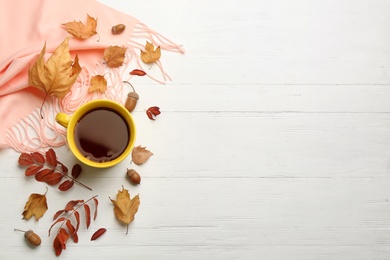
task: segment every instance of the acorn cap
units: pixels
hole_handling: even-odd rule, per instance
[[[128,97],[131,97],[138,100],[139,99],[139,95],[135,92],[129,92],[128,95]]]

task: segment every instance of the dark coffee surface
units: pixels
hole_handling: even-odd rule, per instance
[[[76,125],[75,130],[75,142],[81,153],[86,157],[93,161],[101,162],[110,161],[118,157],[125,149],[129,141],[129,129],[127,124],[123,118],[116,112],[109,109],[104,108],[100,109],[96,109],[91,111],[82,117]]]

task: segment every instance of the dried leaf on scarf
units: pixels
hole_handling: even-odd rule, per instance
[[[116,218],[121,222],[125,224],[127,224],[127,228],[126,235],[128,232],[128,224],[129,224],[133,221],[138,210],[140,204],[140,200],[138,195],[134,196],[133,199],[130,199],[130,195],[127,189],[125,189],[122,185],[122,191],[117,190],[119,191],[118,192],[116,196],[116,201],[110,198],[110,199],[114,206],[114,213]]]
[[[96,92],[101,91],[99,92],[103,93],[106,91],[107,87],[107,81],[104,77],[103,75],[96,75],[91,78],[89,90],[90,94],[92,92]]]
[[[28,74],[29,85],[37,88],[43,91],[48,95],[52,95],[61,99],[66,95],[75,82],[82,69],[79,64],[77,54],[73,63],[69,50],[69,46],[68,44],[69,38],[66,38],[55,50],[49,59],[45,63],[44,58],[46,50],[46,43],[44,46],[35,64],[29,69]]]
[[[47,189],[45,193],[46,194],[38,194],[34,193],[30,195],[28,200],[26,204],[25,203],[24,211],[22,214],[24,219],[28,220],[29,219],[33,216],[35,216],[36,220],[38,220],[44,215],[48,208],[47,203],[46,195]]]
[[[149,64],[158,61],[161,55],[161,53],[160,46],[159,46],[155,49],[153,44],[148,42],[147,41],[145,47],[145,51],[144,51],[141,50],[141,59],[144,63]]]
[[[153,154],[152,152],[146,149],[146,147],[141,147],[140,145],[138,146],[133,148],[132,153],[132,162],[133,162],[138,165],[140,165],[146,162]]]
[[[122,65],[124,61],[127,48],[118,46],[110,46],[104,50],[104,59],[109,67],[114,68],[122,66]]]
[[[70,22],[63,24],[65,26],[65,30],[70,34],[75,37],[81,39],[86,39],[92,36],[97,34],[96,28],[97,26],[97,19],[94,18],[88,15],[87,16],[87,22],[88,23],[84,24],[80,21],[76,21]]]

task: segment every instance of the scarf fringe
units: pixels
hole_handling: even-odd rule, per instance
[[[166,80],[171,80],[170,76],[164,70],[161,60],[154,62],[161,74],[162,79],[142,68],[145,66],[140,59],[140,52],[148,41],[166,51],[183,53],[185,52],[182,46],[175,43],[150,28],[139,21],[135,26],[133,34],[126,46],[128,49],[124,64],[119,68],[109,68],[104,63],[103,58],[97,61],[94,68],[88,68],[82,65],[82,70],[76,82],[72,87],[67,95],[63,99],[59,100],[54,97],[48,97],[42,109],[43,118],[41,118],[41,113],[39,108],[35,109],[31,114],[22,119],[14,126],[7,129],[5,133],[4,144],[0,143],[0,147],[10,147],[19,152],[31,152],[38,151],[43,152],[49,147],[58,147],[66,144],[66,129],[59,125],[55,120],[55,115],[60,112],[71,114],[79,107],[83,104],[96,99],[108,99],[123,104],[125,98],[123,81],[129,81],[132,77],[128,71],[132,69],[142,69],[150,79],[161,84],[166,84]],[[91,78],[96,75],[104,75],[108,83],[107,90],[103,93],[99,92],[89,93],[89,89]]]

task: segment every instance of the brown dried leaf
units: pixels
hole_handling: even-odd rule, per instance
[[[85,213],[86,225],[87,229],[89,228],[91,221],[91,211],[89,205],[85,204],[83,205]]]
[[[132,153],[132,162],[133,162],[138,165],[140,165],[146,162],[153,154],[152,152],[146,149],[146,147],[141,147],[140,145],[138,146],[133,148]]]
[[[87,22],[85,25],[80,21],[76,22],[78,21],[69,22],[62,25],[64,26],[66,31],[73,36],[80,39],[86,39],[92,36],[97,34],[96,28],[97,26],[97,19],[94,18],[88,15],[87,16]]]
[[[144,63],[149,64],[158,61],[161,56],[161,52],[160,47],[159,45],[156,49],[154,49],[154,45],[152,43],[146,42],[145,48],[145,52],[141,50],[141,59]]]
[[[121,222],[127,225],[133,221],[138,210],[140,204],[140,200],[138,195],[134,196],[133,199],[130,199],[130,195],[128,191],[122,187],[122,191],[118,191],[117,195],[116,196],[116,200],[110,199],[114,206],[114,213],[116,218]]]
[[[109,67],[114,68],[122,66],[122,65],[124,61],[127,48],[122,47],[118,46],[110,46],[104,50],[104,59]]]
[[[40,182],[44,182],[47,175],[52,174],[54,171],[50,169],[44,169],[40,171],[35,175],[35,179]]]
[[[77,204],[82,203],[85,201],[83,200],[72,200],[68,202],[65,207],[65,212],[68,212],[74,209],[74,208]]]
[[[98,200],[95,198],[93,198],[95,207],[94,214],[94,220],[96,220],[98,211]]]
[[[103,93],[106,91],[107,87],[107,80],[103,77],[105,76],[100,75],[96,75],[92,77],[90,82],[90,86],[88,91],[91,93],[92,92],[96,92],[101,91],[99,92]]]
[[[45,163],[45,159],[43,155],[42,154],[38,152],[34,152],[33,154],[32,152],[32,155],[36,163],[40,164],[44,164]]]
[[[79,164],[75,164],[72,168],[72,170],[71,174],[73,178],[77,179],[80,175],[82,171],[82,169],[80,165]]]
[[[54,168],[56,167],[58,163],[57,158],[55,151],[51,148],[46,152],[46,160],[48,164]]]
[[[24,211],[22,214],[24,219],[28,220],[29,219],[33,216],[35,216],[36,220],[38,220],[44,215],[48,208],[47,204],[46,193],[44,194],[37,194],[35,193],[30,195],[28,200],[26,204],[25,203]]]
[[[70,237],[71,237],[74,242],[74,243],[78,243],[78,236],[75,228],[69,219],[66,221],[66,225],[68,229]]]
[[[77,54],[73,63],[69,50],[69,46],[68,44],[69,38],[66,38],[57,48],[48,60],[45,63],[44,58],[46,50],[46,42],[35,64],[29,69],[28,73],[29,85],[37,88],[43,91],[48,95],[52,95],[61,99],[66,95],[75,82],[82,69],[79,64]]]
[[[43,165],[32,165],[28,167],[25,172],[25,176],[30,176],[34,175],[40,171],[43,167]]]
[[[49,174],[44,177],[44,182],[45,182],[49,185],[55,185],[59,183],[62,179],[64,175],[63,174],[58,172],[54,172],[54,173]]]

